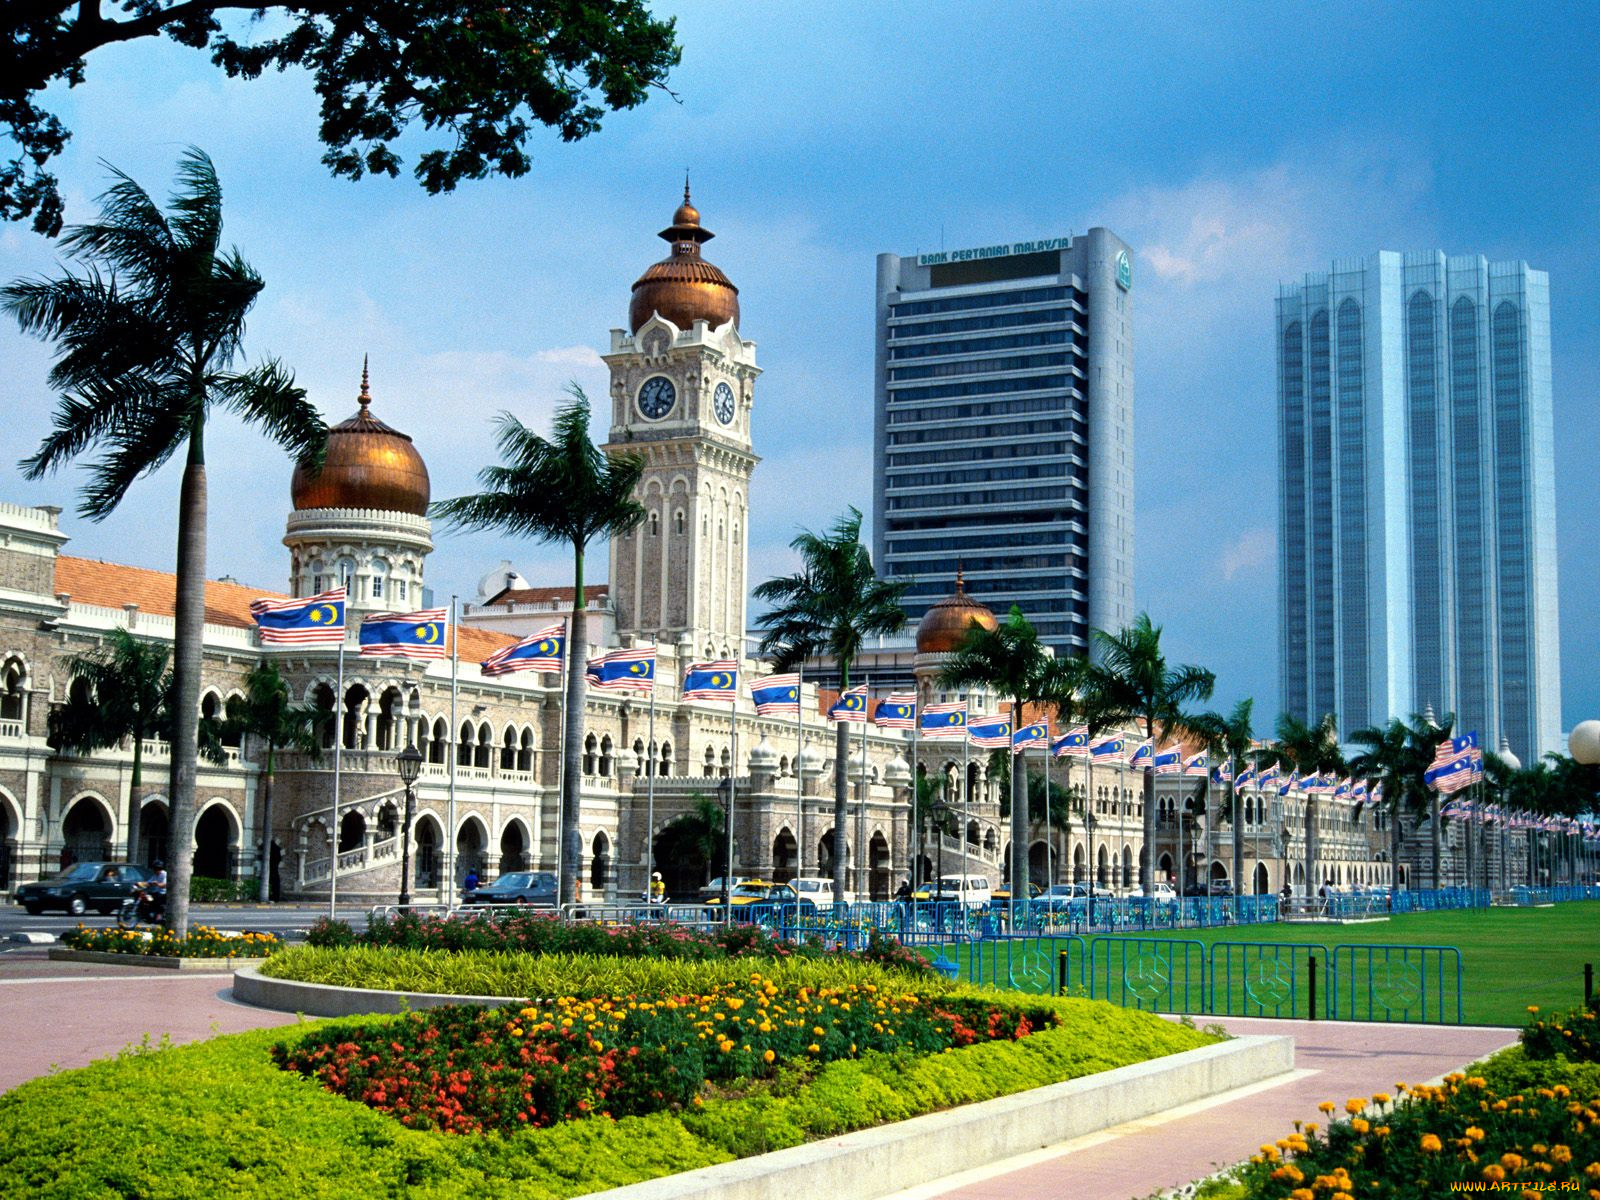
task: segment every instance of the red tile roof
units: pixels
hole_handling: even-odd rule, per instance
[[[56,559],[55,593],[68,593],[75,602],[117,609],[129,604],[137,604],[141,613],[168,616],[175,615],[175,576],[171,573],[139,567],[62,555]],[[286,595],[271,590],[208,580],[205,585],[205,621],[213,625],[249,628],[254,626],[249,610],[250,601],[260,598],[283,599]]]
[[[483,607],[499,604],[508,605],[517,604],[563,602],[570,606],[574,595],[574,589],[570,587],[532,587],[528,588],[505,588],[484,602]],[[586,600],[590,602],[608,596],[608,584],[586,586]]]

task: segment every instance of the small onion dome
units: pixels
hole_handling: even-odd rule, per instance
[[[995,615],[988,607],[966,595],[964,588],[964,573],[958,566],[955,591],[951,596],[932,604],[917,628],[916,647],[918,654],[950,653],[957,650],[966,638],[973,621],[986,630],[995,630],[999,624]]]
[[[866,756],[858,750],[848,755],[846,761],[846,770],[847,778],[854,782],[859,782],[865,777],[870,779],[870,768]]]
[[[817,776],[823,772],[826,761],[821,751],[813,746],[806,746],[799,755],[799,770],[806,776]]]
[[[674,212],[672,224],[657,235],[671,244],[671,255],[649,267],[633,285],[629,314],[630,331],[635,333],[657,313],[684,331],[701,319],[714,329],[739,320],[738,290],[721,270],[701,257],[701,245],[715,235],[700,225],[698,210],[691,204],[686,180],[683,205]]]
[[[634,776],[638,773],[639,765],[639,758],[630,748],[624,747],[616,752],[616,773],[619,778],[626,779]]]
[[[890,786],[899,787],[909,786],[911,778],[909,763],[897,753],[886,765],[884,771],[884,782]]]
[[[1512,751],[1508,739],[1502,735],[1497,756],[1506,767],[1512,771],[1521,770],[1522,764]],[[1573,731],[1576,739],[1577,729]],[[1579,757],[1575,752],[1574,757]]]
[[[367,366],[364,360],[358,411],[354,416],[329,429],[325,459],[319,472],[297,466],[290,484],[294,509],[358,509],[426,515],[431,493],[428,469],[409,437],[371,416]]]
[[[1588,765],[1600,763],[1600,721],[1590,719],[1581,722],[1573,728],[1569,737],[1569,750],[1573,758],[1580,763]],[[1503,737],[1501,757],[1509,762],[1515,762],[1509,751],[1509,744]]]
[[[763,738],[761,742],[752,748],[749,755],[749,767],[752,772],[776,773],[779,755],[767,739]]]

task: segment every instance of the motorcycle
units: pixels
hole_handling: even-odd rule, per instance
[[[165,917],[166,896],[165,890],[136,885],[134,893],[123,901],[117,912],[117,921],[121,928],[132,928],[142,923],[161,924]]]

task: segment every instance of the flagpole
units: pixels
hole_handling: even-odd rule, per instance
[[[964,922],[967,896],[967,838],[968,812],[970,796],[970,710],[963,713],[963,754],[962,801],[962,823],[959,835],[961,848],[961,882],[959,894],[962,906],[962,917]]]
[[[344,724],[344,664],[348,623],[342,632],[338,650],[335,746],[330,873],[330,901],[329,920],[336,920],[337,873],[339,852],[339,808],[341,792],[342,758],[342,748]]]
[[[458,597],[453,594],[451,598],[451,729],[447,744],[450,749],[447,805],[449,828],[447,852],[448,882],[446,901],[448,912],[453,913],[456,907],[457,887],[457,851],[456,808],[457,770],[459,760],[458,687],[459,666]]]
[[[1053,834],[1051,819],[1050,762],[1052,751],[1049,722],[1047,717],[1045,725],[1044,767],[1045,803],[1046,862],[1045,883],[1046,889],[1054,883],[1054,872],[1051,860],[1054,853]]]
[[[1089,752],[1086,762],[1086,790],[1083,816],[1086,835],[1086,912],[1089,925],[1093,923],[1094,876],[1093,813],[1094,796],[1093,773],[1093,739],[1091,734],[1085,736]],[[1152,866],[1151,876],[1153,881],[1154,874]],[[1153,859],[1153,847],[1150,852]]]
[[[796,720],[797,750],[794,765],[797,792],[796,807],[796,852],[795,879],[800,879],[803,875],[804,847],[805,843],[804,784],[802,765],[803,753],[803,659],[796,664]]]
[[[655,695],[656,669],[652,665],[648,724],[646,774],[647,782],[647,827],[645,835],[645,861],[644,900],[647,905],[653,900],[654,867],[653,850],[653,813],[655,776],[659,761],[657,755],[654,730],[655,726],[656,699]],[[655,654],[659,657],[659,633],[656,634]]]
[[[737,675],[735,675],[735,690],[730,707],[731,748],[728,781],[728,805],[726,837],[726,859],[723,877],[723,913],[725,921],[731,919],[731,896],[734,842],[733,826],[736,803],[737,737]]]
[[[861,755],[862,759],[857,794],[856,894],[859,902],[864,894],[870,901],[870,882],[866,843],[867,765],[867,715],[870,702],[870,674],[864,677],[864,686],[861,728]]]
[[[913,909],[916,902],[916,892],[920,885],[919,877],[925,850],[924,834],[920,811],[920,788],[917,770],[918,761],[917,744],[920,738],[920,696],[914,689],[912,707],[911,754],[912,818],[916,825],[914,838],[910,839],[914,848],[913,852],[915,856],[909,876],[911,882]]]
[[[568,713],[566,701],[573,651],[573,637],[578,623],[576,610],[565,617],[566,637],[563,649],[560,677],[561,715],[558,724],[558,756],[557,779],[554,813],[556,827],[556,870],[558,906],[562,887],[565,845],[564,816],[564,779]],[[573,901],[577,902],[582,878],[575,878]],[[579,787],[580,797],[575,798],[575,815],[581,812],[581,781]]]

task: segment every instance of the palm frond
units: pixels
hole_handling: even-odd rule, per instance
[[[294,383],[294,374],[273,357],[246,372],[214,375],[209,382],[208,389],[219,403],[249,423],[258,425],[295,458],[298,465],[319,466],[326,449],[328,428],[315,406],[307,401],[305,390]]]

